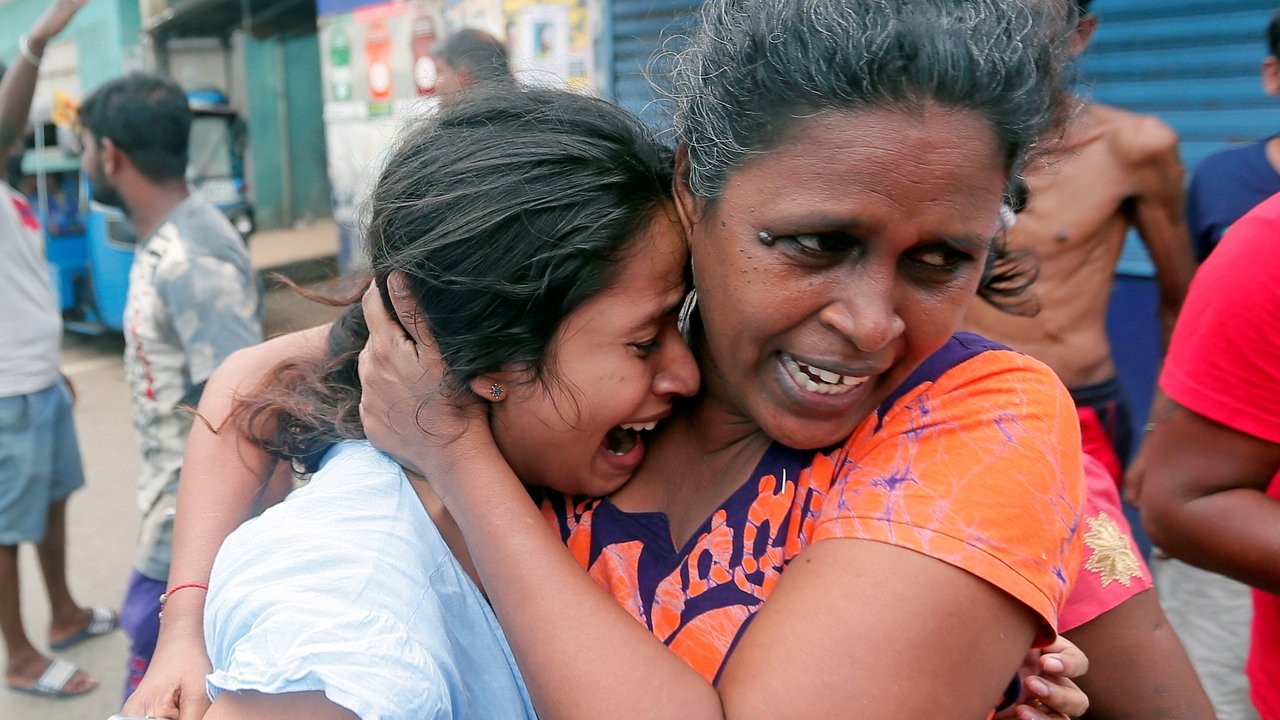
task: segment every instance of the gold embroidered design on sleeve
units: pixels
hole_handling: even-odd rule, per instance
[[[1096,517],[1086,519],[1089,529],[1084,537],[1084,541],[1091,551],[1091,555],[1085,565],[1085,569],[1099,574],[1102,587],[1106,588],[1112,581],[1117,581],[1128,587],[1134,577],[1139,577],[1143,574],[1140,563],[1132,551],[1130,541],[1127,535],[1121,531],[1119,525],[1104,512],[1099,512]]]

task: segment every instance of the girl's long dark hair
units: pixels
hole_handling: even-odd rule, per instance
[[[647,128],[627,112],[600,100],[560,91],[498,88],[469,92],[434,117],[411,128],[394,149],[372,192],[365,235],[372,274],[386,298],[386,279],[392,271],[403,271],[449,368],[448,384],[460,392],[477,375],[512,366],[527,368],[535,381],[554,378],[555,368],[548,363],[548,347],[563,318],[609,285],[631,239],[671,196],[672,156]],[[359,415],[360,386],[356,362],[369,334],[357,295],[336,300],[347,306],[329,333],[326,355],[322,362],[287,361],[276,368],[252,395],[239,399],[233,416],[239,429],[279,459],[298,461],[309,470],[334,441],[364,437]]]

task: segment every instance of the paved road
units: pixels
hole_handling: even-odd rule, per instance
[[[86,487],[74,496],[69,506],[69,572],[73,591],[81,602],[118,607],[130,569],[139,517],[135,496],[139,460],[133,437],[122,363],[123,339],[119,336],[86,337],[68,334],[64,340],[63,367],[77,389],[76,419],[87,479]],[[102,720],[118,710],[125,671],[126,641],[120,632],[92,641],[60,654],[101,678],[102,686],[87,695],[67,700],[47,700],[0,689],[0,720]],[[318,324],[332,317],[334,310],[306,301],[287,290],[279,289],[267,293],[264,328],[269,336]],[[44,648],[49,613],[33,548],[23,547],[21,571],[23,612],[29,635]]]

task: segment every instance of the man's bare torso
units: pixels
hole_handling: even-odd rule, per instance
[[[1017,317],[980,300],[975,302],[966,321],[968,328],[1046,362],[1070,388],[1105,381],[1116,375],[1105,326],[1110,291],[1127,230],[1134,222],[1134,206],[1143,184],[1145,145],[1161,139],[1152,136],[1169,131],[1157,121],[1096,103],[1081,110],[1051,152],[1035,161],[1025,173],[1030,198],[1009,236],[1010,247],[1032,249],[1039,258],[1039,276],[1034,288],[1040,312],[1034,317]]]

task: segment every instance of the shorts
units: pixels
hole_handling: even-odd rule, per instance
[[[1153,554],[1151,569],[1164,611],[1170,625],[1178,635],[1220,720],[1258,720],[1259,716],[1251,701],[1249,683],[1245,672],[1253,611],[1252,596],[1248,586],[1221,575],[1204,570],[1157,552]]]
[[[120,625],[130,640],[130,649],[123,696],[124,701],[136,690],[147,670],[156,648],[160,626],[159,614],[161,609],[159,598],[166,589],[165,581],[152,579],[134,569],[131,575],[125,598],[120,609]]]
[[[1077,407],[1081,428],[1083,451],[1101,463],[1119,486],[1123,478],[1124,468],[1127,464],[1132,443],[1131,415],[1117,379],[1113,378],[1099,383],[1070,389],[1070,394]]]
[[[51,504],[64,500],[85,483],[75,428],[70,391],[60,378],[53,386],[34,393],[0,398],[0,545],[17,545],[24,542],[39,543],[44,541],[47,528],[48,510]]]

